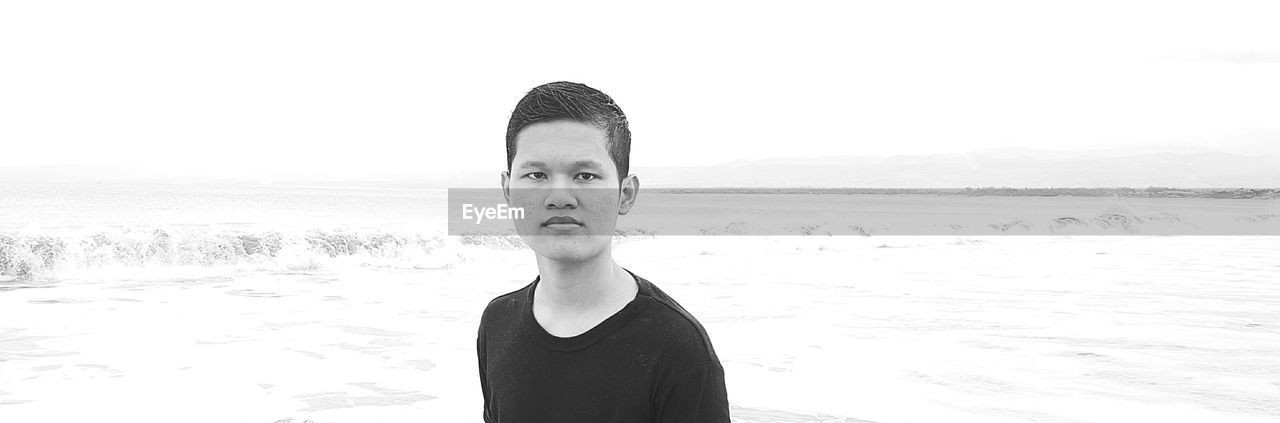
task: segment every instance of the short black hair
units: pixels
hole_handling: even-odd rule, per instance
[[[561,81],[540,85],[529,91],[519,102],[511,115],[506,135],[506,144],[508,171],[511,170],[517,147],[516,139],[519,132],[526,127],[534,123],[554,121],[572,121],[592,124],[604,130],[607,136],[606,148],[618,171],[619,182],[628,175],[629,167],[630,140],[631,136],[627,119],[624,113],[611,97],[596,89],[580,83]]]

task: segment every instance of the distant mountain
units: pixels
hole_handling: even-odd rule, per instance
[[[1078,153],[1019,151],[986,152],[873,158],[857,156],[747,161],[708,167],[670,167],[636,168],[643,185],[654,187],[858,187],[881,188],[1048,187],[1136,187],[1158,186],[1192,188],[1256,187],[1261,188],[1280,187],[1280,156],[1247,156],[1213,152],[1195,153],[1161,153],[1108,155],[1104,152]]]
[[[1026,188],[1081,187],[1274,188],[1280,187],[1280,156],[1231,154],[1211,151],[1145,152],[1127,150],[1071,152],[1004,149],[959,154],[903,155],[887,157],[835,156],[738,161],[706,167],[635,167],[633,172],[641,177],[642,187],[666,188],[757,187],[960,188],[971,187],[1019,187]],[[86,183],[146,181],[176,183],[319,184],[331,185],[427,188],[498,188],[500,168],[442,173],[404,172],[324,177],[312,175],[257,177],[252,175],[176,176],[134,169],[98,166],[28,166],[24,167],[0,167],[0,181]]]

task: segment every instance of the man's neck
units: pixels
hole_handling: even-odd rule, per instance
[[[537,263],[541,275],[535,294],[535,304],[560,313],[568,314],[589,313],[604,307],[612,308],[620,304],[624,304],[634,297],[638,288],[632,276],[613,261],[611,253],[607,251],[594,257],[580,261],[557,261],[538,256]]]

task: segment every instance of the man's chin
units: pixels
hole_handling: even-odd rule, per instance
[[[604,237],[588,236],[537,236],[526,238],[524,241],[536,254],[549,260],[570,262],[587,260],[601,253],[610,241]]]

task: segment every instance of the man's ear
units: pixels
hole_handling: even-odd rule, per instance
[[[634,205],[637,199],[640,186],[639,178],[633,174],[623,179],[620,185],[619,210],[619,215],[626,215]]]
[[[501,174],[501,185],[505,200],[507,204],[510,204],[509,186],[510,180],[510,171],[502,171]]]

